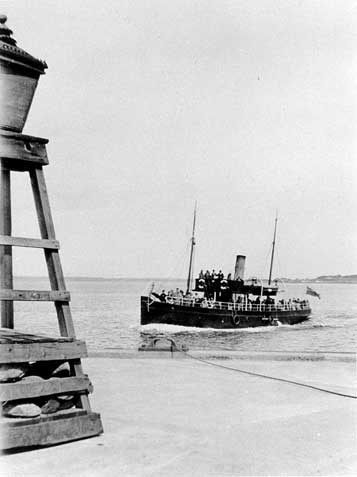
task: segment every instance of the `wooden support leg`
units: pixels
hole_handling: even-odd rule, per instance
[[[70,360],[71,375],[78,376],[84,376],[82,365],[80,359],[76,359],[78,360]],[[87,394],[82,394],[81,393],[80,398],[81,407],[86,410],[89,411],[91,410],[90,402]]]
[[[11,181],[10,170],[4,166],[3,161],[1,161],[0,180],[0,208],[0,235],[11,235],[11,229],[12,225],[11,220]],[[7,245],[2,245],[0,248],[0,287],[3,289],[12,289],[13,287],[12,247]],[[1,326],[7,328],[14,328],[14,322],[13,301],[1,301]]]
[[[50,372],[59,363],[68,362],[70,369],[70,376],[62,379],[48,379],[43,382],[9,382],[0,385],[0,394],[4,400],[11,403],[31,401],[40,397],[47,400],[51,396],[74,395],[74,409],[63,409],[49,416],[42,415],[33,419],[20,420],[7,418],[0,419],[0,447],[8,449],[32,446],[54,444],[96,435],[103,432],[100,415],[91,411],[88,394],[94,389],[82,368],[81,357],[86,356],[86,348],[84,343],[76,339],[69,303],[70,297],[66,289],[59,253],[59,244],[55,238],[55,231],[42,166],[48,164],[46,146],[47,140],[0,130],[0,288],[1,318],[0,355],[2,364],[34,363]],[[41,238],[13,237],[11,218],[11,171],[28,172],[30,177],[40,230]],[[60,333],[65,339],[28,335],[4,328],[14,328],[14,316],[13,304],[14,300],[47,301],[54,301]],[[13,290],[13,264],[12,247],[43,248],[52,291],[22,290]]]
[[[35,204],[42,238],[55,240],[55,232],[44,175],[42,167],[36,167],[29,171],[30,175]],[[58,250],[48,250],[44,250],[48,270],[51,288],[53,290],[65,291],[66,287]],[[61,336],[63,336],[75,338],[75,332],[70,308],[68,303],[60,302],[55,303]],[[78,376],[84,376],[80,360],[70,361],[71,370],[71,374]],[[88,396],[83,393],[80,398],[82,408],[89,411],[90,407]]]
[[[49,200],[42,167],[38,168],[33,168],[29,171],[36,209],[40,228],[41,237],[44,239],[55,239],[55,231],[50,208]],[[50,281],[51,289],[56,290],[65,291],[66,287],[58,250],[53,253],[53,250],[45,250],[44,252]],[[75,332],[69,304],[67,303],[55,302],[61,336],[75,337]]]

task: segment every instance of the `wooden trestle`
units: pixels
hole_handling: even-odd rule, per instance
[[[25,403],[39,397],[52,397],[71,394],[76,397],[76,407],[71,409],[37,417],[16,419],[7,417],[1,417],[0,431],[3,449],[53,444],[100,434],[103,430],[100,415],[91,411],[88,395],[93,389],[88,378],[82,371],[81,358],[87,355],[85,343],[76,339],[70,308],[70,295],[66,288],[59,253],[59,244],[56,238],[46,186],[43,168],[48,162],[46,147],[48,140],[12,132],[0,131],[1,184],[0,197],[0,288],[1,312],[0,345],[0,366],[10,366],[17,363],[50,362],[62,363],[68,362],[71,376],[31,382],[21,381],[0,384],[0,402]],[[40,230],[41,239],[14,237],[11,234],[11,171],[29,172]],[[53,338],[24,334],[14,330],[14,315],[13,302],[18,300],[35,301],[53,301],[56,309],[61,338]],[[22,247],[43,248],[45,257],[51,289],[51,291],[13,290],[12,251],[13,246]]]

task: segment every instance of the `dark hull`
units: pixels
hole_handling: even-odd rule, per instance
[[[300,323],[308,319],[311,309],[260,311],[240,310],[230,311],[211,308],[191,307],[154,301],[148,306],[148,297],[141,297],[141,324],[160,323],[191,327],[208,328],[225,329],[244,328],[266,326],[275,326],[279,324],[287,324],[292,325]]]

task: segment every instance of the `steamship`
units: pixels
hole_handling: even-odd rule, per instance
[[[277,295],[279,288],[278,281],[272,281],[272,275],[277,224],[277,216],[275,222],[269,277],[266,283],[256,277],[244,281],[245,260],[246,256],[237,254],[234,275],[226,278],[221,275],[200,273],[199,277],[193,280],[193,262],[195,243],[196,208],[195,207],[191,244],[189,267],[186,293],[179,292],[160,295],[154,291],[154,284],[147,296],[141,296],[141,324],[144,325],[152,323],[177,325],[191,327],[224,329],[245,328],[267,326],[277,326],[281,324],[292,325],[303,322],[309,318],[311,310],[308,300],[292,299],[277,300]]]

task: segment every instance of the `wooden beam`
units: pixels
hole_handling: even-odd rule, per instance
[[[70,293],[66,291],[53,291],[31,290],[16,290],[0,289],[0,300],[7,301],[53,301],[66,302],[70,301]]]
[[[25,343],[40,342],[44,343],[53,342],[73,342],[75,338],[61,337],[52,337],[44,335],[37,335],[15,331],[16,330],[5,328],[0,328],[0,344],[7,343]]]
[[[38,219],[42,239],[55,239],[55,231],[50,206],[45,179],[42,167],[37,167],[29,170],[32,188]],[[53,290],[58,290],[62,291],[66,290],[65,282],[59,252],[44,249],[44,252],[52,291]],[[62,336],[75,338],[75,332],[69,303],[56,301],[55,304],[61,337]],[[83,376],[83,371],[80,359],[76,359],[70,363],[72,373],[76,376]],[[87,395],[83,394],[80,397],[81,407],[89,412],[91,409],[89,400]]]
[[[11,235],[12,226],[11,211],[11,179],[10,170],[5,167],[2,160],[0,163],[0,234],[7,235]],[[5,289],[13,289],[13,271],[12,248],[11,246],[4,245],[0,247],[0,288]],[[1,327],[14,328],[14,311],[12,302],[1,302]]]
[[[14,133],[9,133],[5,131],[1,131],[0,134],[1,145],[0,154],[0,158],[8,160],[7,164],[11,169],[11,161],[34,164],[43,165],[47,165],[48,161],[46,149],[46,144],[49,140],[30,136]]]
[[[0,384],[0,401],[10,401],[43,396],[66,394],[71,394],[75,392],[92,392],[92,386],[89,377],[82,377],[52,378],[45,380],[31,381],[27,382],[26,379],[13,383],[4,383]]]
[[[10,236],[4,235],[0,235],[0,245],[16,246],[21,247],[39,248],[57,250],[60,248],[59,242],[56,240],[36,239],[17,237]]]
[[[101,434],[103,430],[99,414],[80,410],[75,411],[77,412],[62,411],[46,417],[18,420],[3,418],[0,426],[0,430],[2,437],[2,445],[3,449],[50,445],[89,437]]]
[[[87,349],[85,343],[79,340],[67,342],[53,342],[43,343],[43,342],[4,344],[0,344],[0,363],[4,364],[17,363],[22,363],[36,361],[51,361],[61,360],[66,361],[76,359],[87,356]]]
[[[43,239],[56,240],[55,231],[50,206],[44,175],[42,168],[36,168],[29,171],[34,199],[37,213],[41,236]],[[66,290],[65,281],[58,251],[44,250],[45,257],[52,291],[53,290]],[[55,303],[61,336],[66,336],[75,337],[75,332],[69,304],[57,302]]]

